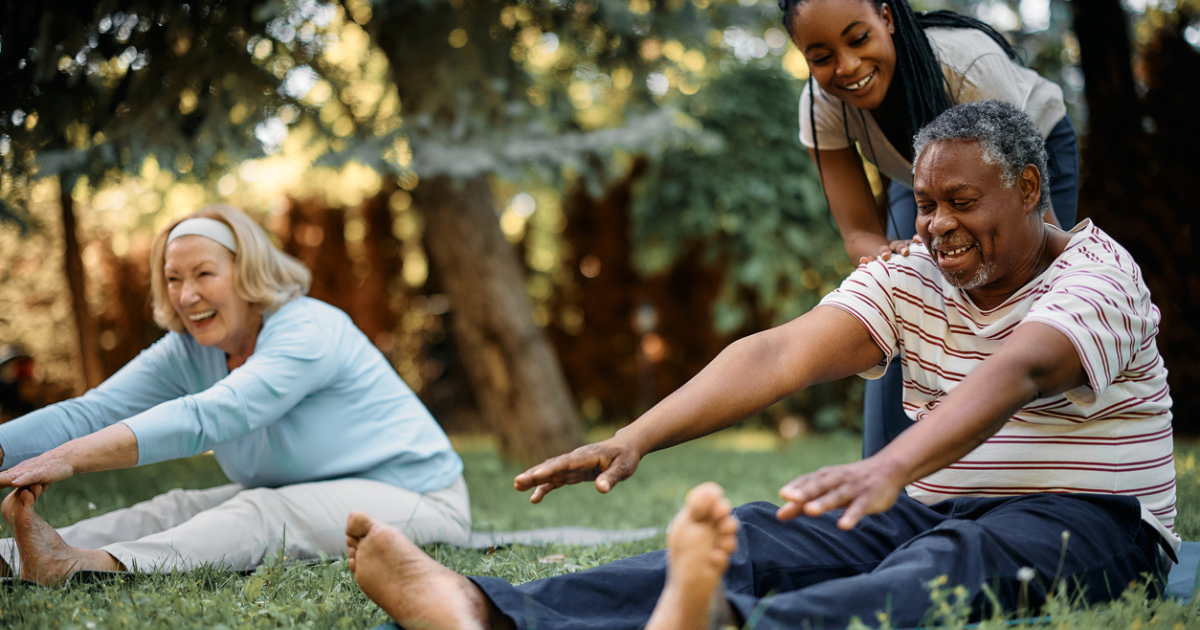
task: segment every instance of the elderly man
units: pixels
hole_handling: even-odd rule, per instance
[[[517,489],[532,489],[534,503],[561,485],[592,479],[602,493],[633,473],[642,455],[727,427],[805,386],[858,373],[878,378],[893,356],[900,356],[911,427],[871,458],[801,476],[781,489],[782,508],[759,502],[732,510],[714,483],[693,489],[668,534],[668,550],[515,587],[495,578],[465,579],[435,563],[395,531],[356,513],[347,523],[352,569],[362,589],[403,626],[451,628],[610,628],[693,629],[729,622],[761,628],[844,627],[854,617],[877,625],[885,612],[894,626],[916,625],[929,611],[929,586],[944,585],[981,615],[995,606],[1036,605],[1059,578],[1094,601],[1111,599],[1143,574],[1162,576],[1179,539],[1170,531],[1176,514],[1170,400],[1155,338],[1159,315],[1127,251],[1087,221],[1067,233],[1043,223],[1046,159],[1039,131],[1020,110],[994,101],[957,105],[921,131],[914,146],[918,235],[927,246],[913,245],[911,255],[863,265],[813,311],[793,321],[734,343],[690,382],[612,438],[542,463],[516,478]]]

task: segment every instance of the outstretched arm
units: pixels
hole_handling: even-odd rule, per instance
[[[856,463],[825,468],[797,478],[781,489],[780,494],[787,502],[778,512],[780,520],[804,514],[814,516],[839,507],[847,508],[837,523],[842,529],[850,529],[866,514],[882,512],[892,506],[904,486],[961,459],[997,432],[1014,413],[1033,400],[1062,393],[1088,383],[1087,377],[1076,349],[1068,337],[1057,329],[1046,324],[1031,322],[1018,327],[1000,350],[979,365],[924,418],[905,431],[883,450],[871,457]]]
[[[138,445],[133,432],[124,423],[117,423],[94,433],[73,440],[0,473],[0,487],[44,486],[67,478],[78,472],[89,472],[135,466],[138,460]]]
[[[535,489],[530,500],[537,504],[549,491],[565,485],[594,479],[599,492],[608,492],[615,484],[631,475],[644,455],[733,425],[788,395],[811,385],[859,373],[879,363],[885,356],[858,321],[838,307],[821,306],[790,322],[734,342],[690,381],[610,439],[583,447],[540,464],[515,477],[515,487],[519,490]]]

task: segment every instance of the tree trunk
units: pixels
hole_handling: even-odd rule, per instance
[[[1089,132],[1083,140],[1079,215],[1088,217],[1128,249],[1143,271],[1144,279],[1162,316],[1157,342],[1168,371],[1176,431],[1200,432],[1200,390],[1193,385],[1200,377],[1200,334],[1193,323],[1200,317],[1200,281],[1196,273],[1200,251],[1200,227],[1195,210],[1195,148],[1200,145],[1200,128],[1192,115],[1200,105],[1196,79],[1200,78],[1200,55],[1184,41],[1181,24],[1167,24],[1154,33],[1142,65],[1147,91],[1142,98],[1134,78],[1132,52],[1121,0],[1092,0],[1071,3],[1076,34],[1079,39],[1089,112]]]
[[[413,195],[425,218],[425,249],[443,284],[452,308],[450,316],[458,348],[483,416],[497,436],[504,456],[530,464],[567,451],[582,442],[577,413],[559,364],[542,330],[534,322],[522,267],[499,228],[487,176],[481,175],[464,181],[442,176],[420,183]]]
[[[63,228],[64,258],[64,269],[72,303],[72,310],[77,332],[77,338],[81,369],[80,380],[81,386],[76,390],[84,390],[96,387],[104,379],[98,349],[96,321],[91,315],[87,303],[85,278],[80,246],[78,241],[73,199],[71,193],[72,178],[60,175],[61,207],[61,216]]]

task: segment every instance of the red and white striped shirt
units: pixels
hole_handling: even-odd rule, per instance
[[[1071,242],[1051,266],[995,309],[979,310],[965,293],[946,282],[924,245],[914,244],[907,255],[861,265],[838,289],[824,298],[820,304],[840,307],[860,321],[887,356],[884,362],[862,375],[868,379],[883,376],[889,358],[899,355],[904,377],[904,409],[917,422],[975,368],[997,350],[1020,324],[1034,321],[1055,327],[1073,341],[1090,383],[1058,396],[1034,400],[1018,411],[995,435],[959,461],[908,486],[908,495],[928,504],[958,496],[1004,496],[1038,492],[1120,494],[1139,498],[1144,518],[1177,546],[1172,527],[1177,512],[1170,400],[1165,368],[1155,342],[1160,316],[1141,277],[1141,271],[1128,252],[1088,220],[1073,228]]]

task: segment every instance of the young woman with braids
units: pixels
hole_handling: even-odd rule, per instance
[[[816,160],[826,197],[852,260],[864,262],[880,255],[885,259],[893,252],[905,255],[914,230],[916,212],[912,187],[912,141],[918,130],[954,104],[991,99],[1006,101],[1024,110],[1035,122],[1046,141],[1052,210],[1044,220],[1059,227],[1074,225],[1078,192],[1078,152],[1075,132],[1066,114],[1061,88],[1017,63],[1015,50],[998,32],[978,20],[947,11],[915,14],[905,0],[779,0],[784,25],[807,61],[811,76],[800,100],[800,139]],[[868,381],[864,398],[864,456],[878,451],[912,422],[903,412],[900,369],[891,369],[880,380]],[[874,198],[863,165],[863,158],[875,164],[885,181],[886,201]]]

